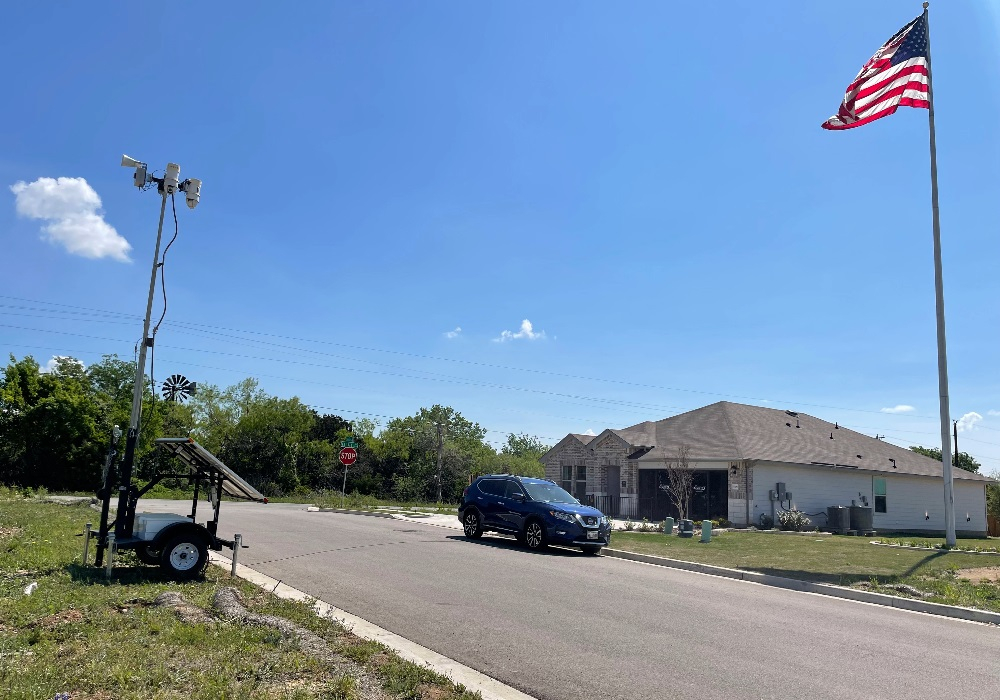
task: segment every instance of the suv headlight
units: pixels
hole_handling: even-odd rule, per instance
[[[574,514],[558,511],[549,511],[550,515],[556,518],[564,521],[573,523],[576,522],[576,517]]]

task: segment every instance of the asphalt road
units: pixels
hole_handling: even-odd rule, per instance
[[[698,698],[752,699],[847,698],[997,698],[1000,694],[1000,628],[781,589],[552,548],[543,553],[527,552],[511,540],[486,536],[478,541],[467,541],[458,530],[368,516],[310,512],[300,505],[224,503],[219,534],[240,532],[251,549],[241,551],[240,562],[544,700]],[[140,509],[177,512],[177,502],[142,502]]]

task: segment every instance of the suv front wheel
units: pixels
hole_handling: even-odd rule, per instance
[[[545,548],[546,544],[546,538],[544,528],[540,522],[536,520],[530,520],[526,526],[524,532],[524,543],[529,549],[538,550]]]
[[[480,514],[475,509],[468,509],[463,520],[463,528],[466,536],[473,539],[481,537],[483,533],[482,523]]]

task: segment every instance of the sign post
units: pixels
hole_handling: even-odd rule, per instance
[[[352,436],[341,442],[342,448],[339,453],[339,459],[344,466],[344,475],[342,491],[342,502],[341,506],[343,510],[345,504],[347,471],[348,467],[356,462],[357,458],[356,443]]]

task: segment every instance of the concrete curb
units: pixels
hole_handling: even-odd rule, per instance
[[[391,513],[350,509],[328,508],[315,508],[314,511],[311,507],[307,509],[311,512],[329,512],[347,514],[361,515],[373,517],[390,518],[395,518]]]
[[[319,615],[339,622],[354,634],[366,640],[379,642],[392,650],[402,658],[430,669],[473,691],[478,691],[485,700],[538,700],[533,697],[458,662],[375,625],[359,617],[324,602],[269,576],[237,563],[237,576],[254,584],[283,599],[294,600],[311,604]],[[214,552],[210,552],[210,562],[227,570],[231,570],[232,561]]]
[[[606,548],[602,549],[602,555],[659,566],[746,581],[795,591],[812,593],[895,608],[982,623],[1000,625],[1000,613],[929,602],[820,583],[804,581],[755,572],[684,561]]]
[[[960,549],[948,549],[923,547],[885,543],[876,541],[868,542],[873,545],[899,549],[903,549],[939,553],[946,553],[978,555],[1000,556],[1000,551],[975,551]]]

